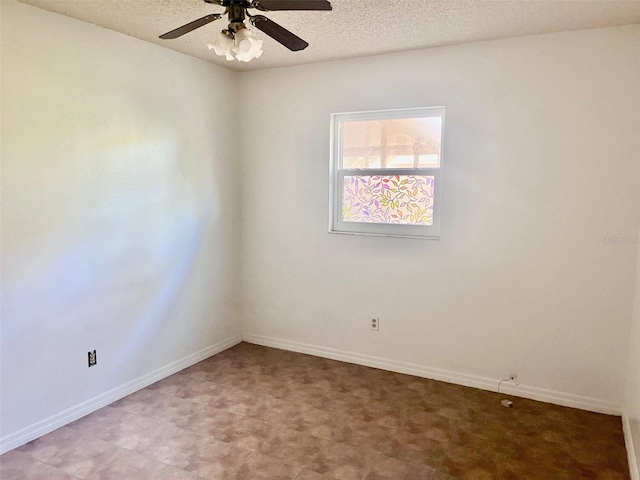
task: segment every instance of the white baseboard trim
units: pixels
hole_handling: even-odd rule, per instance
[[[622,422],[625,441],[627,452],[631,480],[640,480],[640,465],[638,464],[638,460],[635,455],[634,440],[632,435],[629,417],[626,413],[623,413],[622,418]]]
[[[95,411],[177,372],[227,349],[241,342],[242,336],[237,336],[217,343],[169,364],[163,367],[101,394],[88,400],[26,427],[0,438],[0,455],[53,431]]]
[[[314,345],[259,335],[245,334],[243,340],[250,343],[303,353],[317,356],[411,375],[492,391],[497,391],[498,379],[456,372],[366,355],[360,354]],[[594,398],[582,396],[536,387],[503,382],[500,391],[510,395],[601,413],[616,415],[621,415],[621,406]]]

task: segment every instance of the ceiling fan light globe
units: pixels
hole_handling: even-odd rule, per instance
[[[245,27],[246,28],[242,28],[236,32],[234,38],[235,36],[236,43],[239,43],[245,40],[250,38],[252,35],[252,31]]]
[[[217,55],[222,56],[226,56],[228,60],[231,54],[231,50],[234,45],[234,40],[226,34],[222,32],[220,32],[212,44],[208,45],[210,49],[212,48]]]
[[[262,40],[256,40],[251,38],[242,42],[245,44],[239,46],[236,51],[236,56],[243,59],[240,61],[249,61],[254,58],[259,58],[263,52],[262,48],[263,42]]]
[[[243,54],[251,52],[255,41],[252,37],[252,33],[248,28],[243,28],[236,33],[235,38],[235,50],[236,54]]]
[[[242,41],[238,43],[234,50],[237,54],[243,54],[248,53],[252,50],[252,45],[249,39]]]
[[[263,48],[262,50],[263,45],[263,41],[261,40],[257,40],[255,41],[254,50],[254,56],[255,58],[259,58],[263,53]]]
[[[236,58],[240,61],[243,62],[247,62],[251,61],[254,57],[253,53],[247,52],[240,52],[236,54]]]

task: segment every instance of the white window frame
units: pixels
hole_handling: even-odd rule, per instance
[[[440,239],[440,231],[442,204],[442,185],[445,115],[445,106],[386,110],[331,114],[330,150],[331,154],[330,168],[329,205],[329,233],[432,239],[436,240]],[[442,117],[440,159],[439,168],[360,169],[348,169],[342,168],[342,141],[343,123],[347,121],[355,121],[378,120],[423,117],[435,116]],[[342,221],[343,191],[344,176],[368,176],[370,175],[411,175],[434,176],[434,201],[433,224],[428,226],[424,225],[409,225],[355,222],[346,222]]]

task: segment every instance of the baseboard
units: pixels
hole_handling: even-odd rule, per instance
[[[227,349],[241,342],[242,336],[237,336],[217,343],[185,357],[152,372],[106,392],[38,422],[0,438],[0,455],[55,430],[95,411],[177,372]]]
[[[640,480],[640,466],[637,459],[635,454],[634,441],[632,434],[631,429],[629,418],[627,414],[623,412],[622,418],[622,422],[625,441],[627,452],[631,480]]]
[[[244,334],[243,340],[250,343],[293,351],[396,372],[492,391],[497,391],[498,379],[433,368],[421,365],[397,361],[373,356],[358,354],[326,347],[258,335]],[[601,413],[616,415],[622,414],[620,406],[609,402],[590,397],[582,396],[520,384],[502,383],[500,391],[510,395]]]

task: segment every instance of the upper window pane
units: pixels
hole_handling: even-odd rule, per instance
[[[442,120],[442,116],[426,116],[423,117],[344,121],[342,125],[342,168],[349,169],[386,168],[440,168]]]

